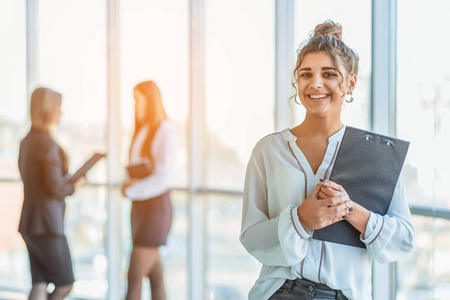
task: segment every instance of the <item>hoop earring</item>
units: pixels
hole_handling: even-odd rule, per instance
[[[344,100],[348,103],[352,103],[354,100],[354,98],[352,92],[350,92],[350,99],[348,99]]]
[[[298,94],[299,93],[297,93],[294,98],[294,102],[298,105],[301,106],[302,105],[301,101],[298,100],[300,100]]]

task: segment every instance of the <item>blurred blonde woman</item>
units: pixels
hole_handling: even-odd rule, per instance
[[[30,300],[54,300],[63,299],[71,291],[74,280],[72,265],[69,249],[64,230],[65,197],[73,194],[76,188],[82,185],[85,178],[73,184],[68,182],[68,157],[64,150],[58,145],[53,136],[54,131],[58,126],[61,114],[61,105],[62,95],[50,89],[41,87],[36,89],[31,96],[30,113],[32,126],[29,132],[21,142],[18,163],[24,189],[24,199],[19,226],[19,230],[28,249],[32,281],[32,286],[29,297]],[[47,285],[52,282],[56,287],[51,294],[47,294]]]
[[[163,278],[163,268],[159,252],[159,247],[166,244],[172,221],[172,206],[170,198],[171,183],[175,169],[174,161],[177,144],[177,132],[173,124],[168,120],[162,103],[160,90],[153,81],[145,81],[140,83],[134,88],[135,108],[135,131],[130,148],[130,166],[147,161],[151,167],[151,172],[141,177],[131,178],[122,185],[122,193],[128,198],[132,200],[131,217],[131,225],[133,245],[128,274],[128,288],[126,300],[140,299],[141,293],[142,279],[147,276],[150,280],[152,300],[166,300]]]

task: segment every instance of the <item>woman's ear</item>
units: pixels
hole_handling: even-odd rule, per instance
[[[357,81],[357,77],[356,74],[352,74],[349,79],[349,85],[348,87],[350,92],[354,92],[353,91],[356,86]]]

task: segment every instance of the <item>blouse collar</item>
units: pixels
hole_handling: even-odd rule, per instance
[[[332,135],[330,136],[328,140],[329,144],[335,144],[340,141],[341,141],[346,128],[346,125],[343,125],[341,129]],[[294,135],[292,133],[289,127],[280,132],[281,136],[286,140],[290,142],[295,142],[297,139],[298,138]]]

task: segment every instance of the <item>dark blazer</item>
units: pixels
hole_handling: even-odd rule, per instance
[[[64,171],[64,155],[62,149],[48,133],[32,128],[25,138],[21,141],[18,164],[23,183],[24,191],[24,199],[19,227],[19,232],[23,235],[31,236],[40,235],[64,235],[64,227],[65,197],[74,193],[74,186],[66,181],[68,175]]]

